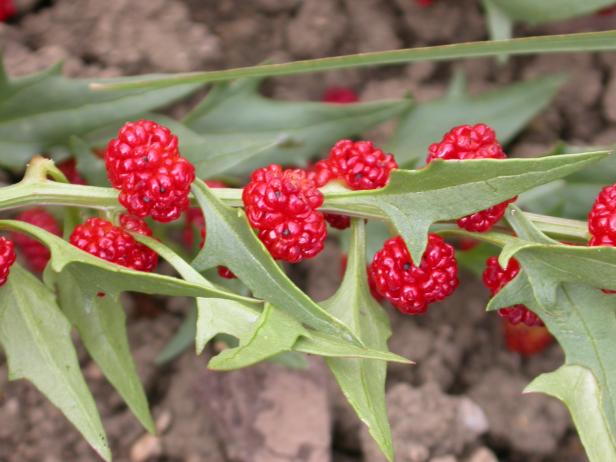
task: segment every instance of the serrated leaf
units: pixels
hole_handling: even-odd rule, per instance
[[[371,295],[367,283],[365,256],[365,233],[363,221],[354,219],[352,231],[353,235],[350,247],[347,268],[342,284],[334,296],[322,304],[331,312],[348,324],[359,338],[369,347],[381,350],[387,350],[387,340],[391,334],[389,320],[381,307]],[[343,393],[359,417],[367,425],[371,435],[389,461],[393,461],[394,457],[393,443],[387,414],[385,396],[386,362],[366,359],[343,359],[329,358],[325,360],[334,375]]]
[[[509,17],[513,20],[524,22],[528,24],[538,24],[548,22],[553,22],[593,13],[601,9],[615,4],[614,0],[551,0],[547,1],[527,0],[490,0],[497,6]]]
[[[246,159],[235,167],[234,173],[247,174],[259,166],[274,162],[286,164],[293,163],[301,165],[312,156],[321,155],[340,139],[359,134],[376,125],[398,115],[410,107],[410,101],[386,101],[341,105],[312,102],[301,102],[279,101],[264,97],[257,91],[262,81],[254,80],[241,80],[227,84],[219,84],[184,120],[188,127],[205,136],[218,136],[225,135],[233,140],[248,141],[268,136],[272,139],[281,141],[276,145],[260,152],[258,158]]]
[[[117,120],[124,121],[149,110],[166,105],[195,91],[201,85],[187,84],[163,90],[114,90],[107,92],[94,92],[89,87],[91,80],[69,79],[61,76],[61,66],[54,66],[40,73],[14,79],[0,80],[0,166],[16,170],[21,170],[33,156],[42,152],[59,153],[66,153],[70,137],[81,135]],[[95,81],[99,83],[123,83],[158,77],[156,75],[102,80]]]
[[[613,435],[603,420],[601,405],[601,390],[593,374],[586,368],[575,365],[568,365],[561,367],[554,372],[542,374],[536,378],[526,387],[525,392],[541,392],[558,398],[567,405],[584,446],[591,461],[601,461],[616,460],[616,443]]]
[[[153,294],[202,297],[212,297],[235,300],[244,298],[212,286],[194,284],[183,280],[158,274],[135,271],[100,259],[81,250],[58,237],[36,226],[21,221],[5,220],[0,220],[0,228],[7,229],[27,234],[43,243],[50,249],[51,259],[45,272],[51,271],[58,273],[66,271],[70,272],[77,283],[86,290],[90,299],[94,300],[98,293],[103,292],[112,296],[124,291],[132,291]]]
[[[224,205],[201,180],[196,180],[193,184],[192,190],[198,201],[207,220],[207,238],[205,244],[192,264],[199,272],[218,265],[226,265],[247,286],[252,290],[255,296],[285,310],[298,320],[315,329],[335,335],[340,335],[351,341],[356,339],[349,328],[322,308],[297,287],[285,274],[272,258],[267,250],[250,227],[243,211]]]
[[[70,335],[71,326],[58,307],[50,290],[18,264],[13,264],[8,281],[0,290],[0,342],[7,356],[10,380],[25,379],[33,383],[67,418],[82,434],[91,446],[107,461],[111,461],[111,455],[105,434],[93,399],[81,374],[77,357]]]
[[[389,184],[384,188],[372,191],[329,193],[325,196],[324,209],[352,214],[361,209],[365,213],[390,220],[405,240],[414,261],[419,261],[425,248],[429,228],[434,222],[455,219],[486,208],[508,199],[524,191],[565,176],[607,156],[608,152],[594,152],[529,159],[479,160],[457,161],[433,161],[426,167],[419,170],[392,170]]]
[[[563,76],[549,76],[514,84],[484,93],[478,96],[472,96],[467,93],[463,74],[456,74],[451,84],[449,92],[445,97],[425,103],[418,103],[402,116],[392,138],[387,145],[387,150],[395,154],[398,164],[403,167],[413,166],[418,162],[423,163],[427,155],[429,145],[440,141],[445,133],[455,126],[465,124],[486,123],[494,129],[501,144],[507,144],[534,117],[548,104],[564,81]]]
[[[155,427],[149,408],[146,396],[130,352],[126,327],[126,317],[122,306],[116,297],[109,295],[99,296],[92,300],[75,279],[70,272],[62,272],[56,277],[59,305],[71,324],[75,326],[86,349],[106,377],[124,400],[133,413],[147,430],[151,433],[155,433]]]

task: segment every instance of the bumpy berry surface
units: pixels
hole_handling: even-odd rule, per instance
[[[0,22],[4,22],[11,17],[16,14],[17,10],[12,0],[0,0]]]
[[[591,235],[590,246],[604,245],[613,246],[616,242],[616,184],[610,186],[604,187],[598,195],[588,216],[588,228]]]
[[[314,182],[317,187],[321,187],[331,181],[335,179],[338,174],[334,166],[330,163],[328,159],[320,160],[313,165],[309,166],[308,171],[308,178]]]
[[[204,247],[206,236],[206,228],[205,219],[200,208],[196,207],[192,207],[185,211],[185,222],[182,234],[182,240],[187,248],[192,249],[194,245],[195,229],[198,229],[201,237],[200,247]],[[218,274],[222,277],[228,279],[233,279],[236,277],[227,267],[219,266],[218,269]],[[205,180],[205,183],[211,188],[223,188],[227,187],[226,183],[216,180]]]
[[[16,255],[14,251],[14,246],[13,242],[3,237],[0,237],[0,286],[5,284],[9,276],[10,268],[16,259]]]
[[[404,314],[421,314],[425,312],[429,304],[442,300],[451,294],[459,284],[457,264],[453,247],[447,244],[443,239],[436,235],[430,233],[426,251],[419,266],[415,265],[402,238],[398,236],[386,241],[383,248],[376,253],[370,266],[370,274],[375,283],[376,290]]]
[[[90,218],[84,223],[77,226],[70,237],[71,244],[93,255],[116,264],[136,270],[150,272],[156,267],[158,256],[154,251],[136,241],[131,235],[122,228],[118,227],[107,221],[99,218]],[[128,230],[151,236],[151,232],[144,223],[139,221],[134,217],[122,218]]]
[[[327,233],[323,213],[313,211],[299,216],[286,216],[278,221],[272,226],[263,228],[259,232],[259,237],[274,258],[292,263],[296,263],[316,256],[323,248]]]
[[[545,326],[528,326],[523,323],[513,324],[503,318],[503,325],[506,347],[511,351],[516,352],[524,356],[531,356],[542,351],[553,342],[553,338]]]
[[[138,217],[151,216],[155,221],[168,222],[176,219],[188,208],[190,187],[195,177],[194,168],[188,161],[180,156],[177,137],[166,128],[151,121],[142,120],[125,124],[120,130],[117,138],[110,141],[105,152],[105,161],[109,180],[113,187],[120,190],[119,201],[130,213]]]
[[[369,190],[383,187],[388,183],[391,171],[399,167],[392,156],[377,148],[369,141],[339,140],[329,152],[328,162],[333,173],[344,180],[352,190]]]
[[[298,217],[311,213],[323,204],[323,196],[314,182],[305,171],[298,169],[290,169],[284,170],[278,165],[273,164],[267,167],[258,169],[252,173],[250,183],[244,188],[242,196],[247,217],[253,227],[259,230],[271,228],[288,217]]]
[[[478,124],[474,125],[462,125],[454,128],[444,135],[442,140],[429,146],[427,160],[428,164],[435,159],[450,160],[488,159],[503,159],[507,157],[496,137],[495,131],[485,124]],[[457,221],[459,227],[472,232],[483,232],[487,231],[502,218],[509,203],[514,202],[516,197],[504,202],[462,218]]]
[[[62,162],[57,165],[58,169],[65,175],[70,183],[75,184],[85,185],[86,183],[85,179],[82,177],[77,169],[76,161],[74,158],[70,158]]]
[[[355,91],[347,87],[329,87],[324,93],[322,100],[328,103],[343,104],[347,104],[354,103],[359,101],[359,97]]]
[[[329,213],[324,214],[325,219],[332,227],[337,229],[342,230],[349,228],[351,223],[351,220],[349,216]]]
[[[39,241],[27,235],[19,233],[12,233],[11,237],[15,244],[21,252],[26,261],[29,268],[33,271],[42,272],[46,266],[51,256],[49,249]],[[33,208],[20,213],[15,219],[26,222],[39,227],[57,236],[61,235],[60,227],[53,216],[42,208]]]
[[[484,283],[488,288],[492,296],[496,294],[519,273],[520,267],[516,259],[510,259],[507,268],[503,269],[498,262],[498,258],[493,256],[486,259],[486,267],[482,278]],[[543,323],[539,317],[522,304],[517,304],[510,307],[498,309],[499,315],[513,324],[523,323],[529,326],[542,326]]]

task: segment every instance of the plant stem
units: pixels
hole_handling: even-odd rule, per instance
[[[76,185],[56,182],[40,178],[39,172],[35,172],[21,182],[4,188],[0,188],[0,211],[10,210],[21,207],[37,205],[83,207],[111,212],[123,210],[117,199],[118,193],[115,189],[100,187]],[[542,231],[561,240],[588,241],[587,224],[582,221],[566,219],[525,212],[526,216]],[[355,203],[352,210],[346,207],[342,210],[326,201],[329,193],[326,189],[323,211],[332,212],[342,212],[359,218],[387,220],[383,213],[376,208],[368,206],[357,207]],[[228,206],[239,207],[243,205],[241,197],[242,189],[226,188],[213,188],[212,192],[223,202]]]

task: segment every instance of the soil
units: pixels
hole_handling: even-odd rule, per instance
[[[267,60],[282,61],[385,49],[485,39],[486,31],[478,0],[439,0],[424,10],[411,0],[225,0],[207,2],[198,0],[19,0],[20,15],[7,24],[0,24],[0,38],[7,70],[14,75],[33,72],[63,59],[68,76],[110,76],[152,72],[173,72],[244,66]],[[308,370],[296,371],[270,362],[232,373],[216,373],[206,370],[207,357],[196,357],[191,350],[166,367],[156,367],[152,361],[179,324],[186,303],[182,300],[139,296],[128,302],[130,342],[156,418],[159,436],[147,435],[87,356],[81,352],[81,362],[105,424],[116,461],[149,462],[383,461],[366,431],[347,404],[321,361],[312,358]],[[483,311],[488,296],[476,279],[464,273],[462,287],[455,295],[420,318],[401,316],[388,307],[393,323],[392,350],[418,362],[414,367],[391,365],[387,396],[399,462],[582,462],[586,460],[565,407],[548,397],[520,393],[534,375],[557,368],[564,358],[557,345],[528,360],[504,349],[500,319]],[[513,156],[545,151],[559,139],[580,145],[616,143],[616,54],[544,56],[511,59],[505,64],[482,60],[341,71],[276,79],[268,83],[267,93],[283,99],[319,99],[326,86],[339,85],[354,87],[364,100],[401,96],[410,91],[419,102],[441,95],[454,69],[465,69],[473,93],[515,80],[564,71],[570,78],[550,108],[537,117],[509,148]],[[5,365],[0,362],[0,462],[94,461],[98,459],[62,415],[26,382],[7,383]],[[333,240],[322,255],[293,272],[299,282],[317,300],[330,295],[337,286],[340,251]],[[584,18],[539,28],[516,27],[517,36],[615,28],[616,15]],[[392,130],[389,123],[369,135],[379,141]]]

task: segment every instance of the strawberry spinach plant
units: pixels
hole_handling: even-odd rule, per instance
[[[616,460],[616,341],[616,248],[616,196],[612,185],[587,204],[588,222],[538,213],[546,204],[524,195],[535,187],[572,189],[567,177],[582,179],[587,171],[615,169],[608,150],[597,149],[525,159],[508,159],[504,146],[550,99],[563,79],[547,77],[476,97],[466,96],[458,76],[446,98],[414,106],[409,100],[340,104],[274,101],[258,94],[259,78],[355,66],[512,54],[616,50],[616,31],[393,51],[183,75],[136,77],[94,82],[64,79],[57,68],[15,80],[0,69],[0,166],[17,176],[28,163],[22,181],[0,188],[0,229],[8,234],[0,239],[0,344],[7,358],[10,379],[28,379],[57,406],[105,461],[112,458],[97,408],[80,371],[70,331],[75,328],[85,348],[146,430],[154,432],[152,417],[130,353],[121,294],[127,291],[192,298],[195,308],[162,360],[179,352],[188,333],[200,354],[211,340],[224,334],[229,346],[209,360],[209,369],[230,371],[273,358],[301,364],[301,354],[322,356],[355,411],[388,459],[395,460],[385,401],[387,362],[412,363],[387,349],[391,331],[386,309],[417,316],[457,290],[458,260],[449,239],[469,239],[501,249],[478,264],[492,297],[487,307],[506,319],[511,347],[529,355],[550,341],[546,327],[566,352],[566,363],[554,372],[538,376],[527,388],[559,397],[569,409],[591,461]],[[293,264],[318,255],[332,227],[348,241],[348,259],[340,289],[328,300],[313,300],[288,277],[281,262]],[[202,102],[180,122],[152,111],[196,91],[206,82],[216,82]],[[398,118],[398,130],[385,148],[349,138],[390,118]],[[545,329],[532,343],[516,344],[514,333],[533,326]],[[159,259],[174,269],[175,277],[156,273]],[[190,252],[173,242],[171,230],[179,231]],[[428,115],[436,121],[434,126],[421,125]]]

